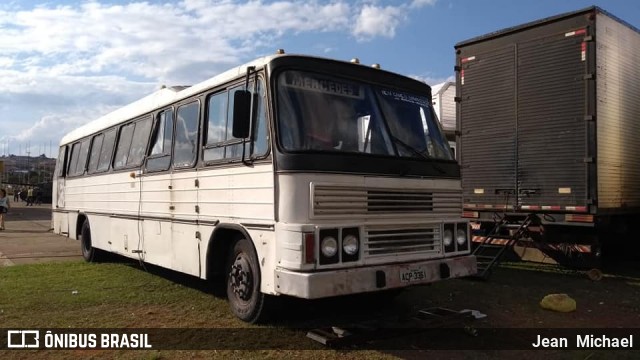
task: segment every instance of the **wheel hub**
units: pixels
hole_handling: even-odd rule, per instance
[[[244,301],[248,301],[251,298],[253,285],[251,269],[247,260],[243,255],[239,255],[231,267],[230,272],[229,280],[232,290],[238,298]]]

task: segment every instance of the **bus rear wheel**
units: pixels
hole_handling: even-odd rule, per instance
[[[92,246],[91,235],[90,227],[88,219],[84,221],[81,230],[81,247],[83,259],[87,262],[97,262],[99,259],[99,254],[100,250],[97,249]]]
[[[226,288],[227,296],[232,312],[239,318],[244,321],[251,323],[256,323],[263,322],[267,316],[266,296],[260,291],[261,277],[257,256],[252,244],[249,240],[243,238],[235,241],[230,251],[226,269]]]

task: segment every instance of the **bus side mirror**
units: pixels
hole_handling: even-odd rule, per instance
[[[234,138],[245,139],[249,137],[250,133],[251,109],[251,92],[246,90],[238,90],[234,92],[233,121],[233,125],[232,134]]]

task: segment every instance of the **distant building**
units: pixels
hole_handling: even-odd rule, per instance
[[[454,154],[456,154],[456,133],[456,105],[455,100],[456,86],[455,82],[445,82],[432,86],[432,95],[434,110],[443,128],[446,137]]]

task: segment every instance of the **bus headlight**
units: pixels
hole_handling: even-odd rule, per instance
[[[443,235],[443,243],[445,247],[448,247],[452,245],[453,241],[453,231],[450,229],[445,229]]]
[[[338,247],[337,241],[334,237],[330,236],[327,236],[322,239],[321,244],[321,250],[322,254],[328,258],[331,258],[336,255]]]
[[[357,254],[359,246],[357,237],[353,235],[348,235],[344,237],[342,246],[344,251],[347,255],[353,255]]]
[[[445,253],[451,253],[456,251],[455,247],[456,226],[452,223],[446,223],[443,225],[442,242]]]
[[[468,232],[469,234],[469,224],[465,222],[466,223],[458,223],[457,225],[456,238],[457,247],[457,251],[468,251],[469,249]]]
[[[466,231],[462,228],[459,227],[457,230],[456,235],[456,241],[459,246],[463,246],[466,242]]]

